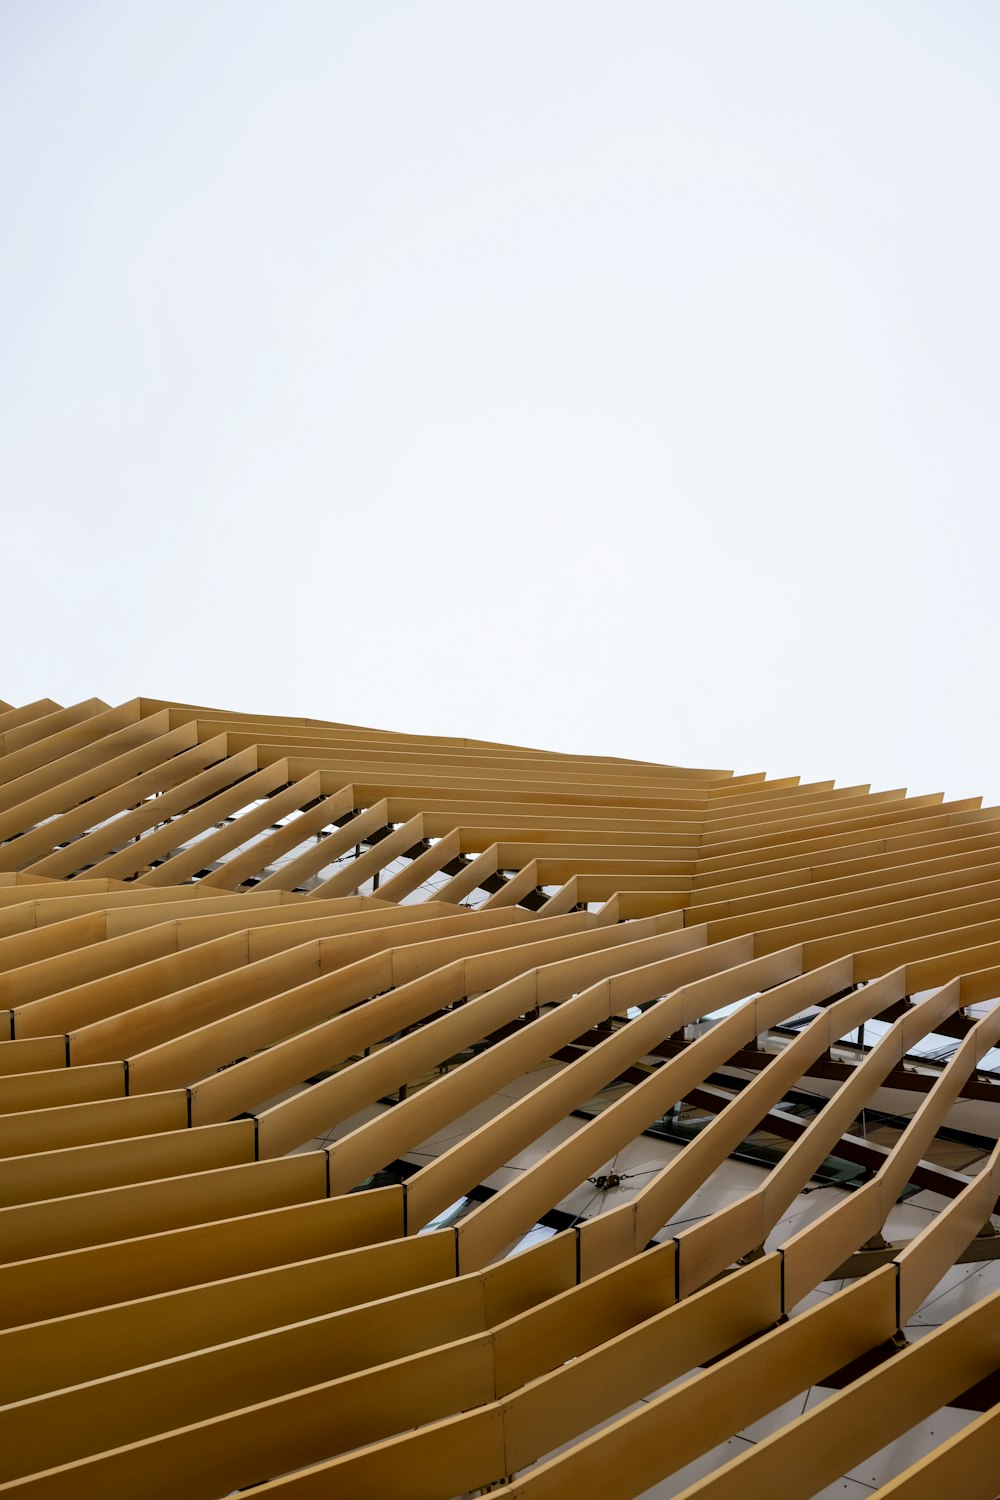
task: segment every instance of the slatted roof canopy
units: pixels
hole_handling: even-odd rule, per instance
[[[1000,1278],[994,1222],[1000,1179],[1000,809],[928,796],[421,736],[141,699],[118,705],[40,701],[0,710],[0,1490],[41,1500],[139,1496],[458,1497],[502,1487],[513,1498],[852,1494],[912,1499],[949,1492],[992,1500],[1000,1489]]]

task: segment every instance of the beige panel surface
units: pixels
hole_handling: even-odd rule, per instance
[[[510,1497],[626,1500],[698,1459],[708,1466],[684,1496],[810,1496],[864,1461],[892,1500],[1000,1493],[995,1373],[1000,1365],[994,1221],[1000,1181],[1000,811],[966,800],[690,768],[136,699],[122,705],[38,701],[0,716],[0,1496],[222,1499],[240,1488],[274,1497],[452,1497],[501,1484]],[[769,1433],[731,1461],[705,1457],[758,1420]],[[947,1301],[955,1266],[980,1261],[969,1304]],[[938,1438],[935,1414],[949,1402],[970,1416],[957,1436]],[[805,1393],[827,1380],[833,1394],[803,1411]]]

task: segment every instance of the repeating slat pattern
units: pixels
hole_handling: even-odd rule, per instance
[[[397,733],[140,699],[120,705],[39,701],[0,713],[0,1492],[40,1500],[233,1495],[458,1497],[500,1486],[512,1497],[814,1496],[864,1470],[866,1491],[907,1500],[950,1492],[993,1500],[999,1490],[1000,1244],[1000,811],[963,801]]]

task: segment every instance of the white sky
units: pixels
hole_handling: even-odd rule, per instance
[[[997,620],[1000,321],[1000,9],[993,3],[544,0],[305,3],[301,0],[4,0],[0,7],[0,478],[4,639],[0,695],[9,699],[151,696],[652,759],[1000,799]]]

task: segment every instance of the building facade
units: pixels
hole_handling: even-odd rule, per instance
[[[441,1500],[499,1489],[513,1500],[846,1495],[994,1498],[1000,1490],[1000,1240],[993,1222],[1000,1182],[1000,811],[963,801],[404,734],[141,699],[116,705],[0,704],[0,1497],[212,1500],[241,1491],[296,1500]]]

